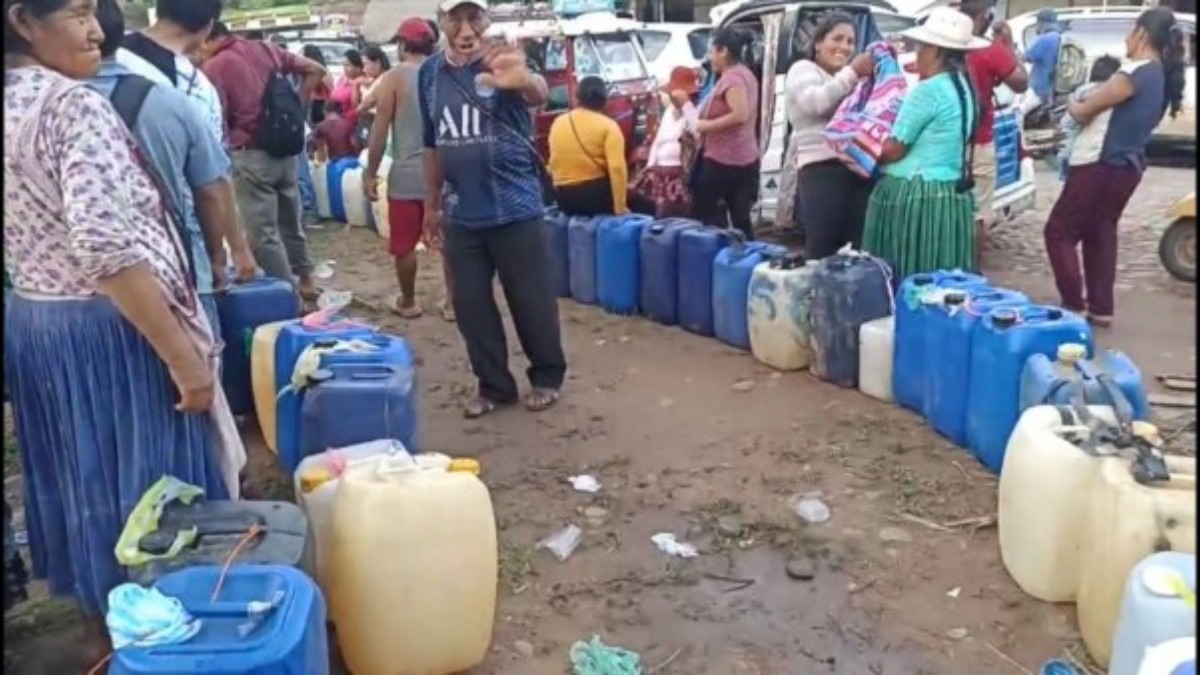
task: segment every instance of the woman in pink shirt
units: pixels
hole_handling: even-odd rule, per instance
[[[343,74],[335,83],[329,98],[333,101],[339,103],[343,111],[343,116],[353,122],[357,122],[358,116],[356,91],[358,87],[358,81],[364,76],[364,61],[361,53],[355,49],[349,49],[344,52]]]
[[[751,210],[757,198],[759,173],[759,154],[756,127],[759,92],[756,76],[743,62],[751,41],[751,37],[739,28],[723,28],[714,33],[711,44],[710,62],[719,79],[707,101],[702,106],[696,128],[701,137],[699,165],[692,170],[691,183],[694,216],[707,225],[724,226],[727,222],[740,231],[749,239],[753,238]],[[728,211],[728,220],[721,206],[722,201]]]

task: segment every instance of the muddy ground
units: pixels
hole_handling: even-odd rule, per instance
[[[434,260],[426,256],[421,278],[427,317],[405,322],[382,310],[394,290],[389,261],[373,232],[325,229],[311,234],[320,258],[336,261],[332,287],[352,290],[361,303],[353,313],[409,338],[420,358],[426,449],[480,459],[495,502],[502,550],[500,598],[491,654],[474,675],[564,674],[571,643],[594,636],[640,652],[646,673],[715,674],[1003,674],[1035,671],[1044,660],[1069,653],[1084,660],[1071,606],[1046,605],[1023,595],[1002,569],[993,526],[996,480],[963,451],[946,443],[906,412],[800,374],[775,374],[741,352],[683,331],[562,301],[561,311],[571,375],[559,407],[540,415],[510,409],[478,422],[463,422],[457,404],[474,386],[456,330],[431,312],[441,292]],[[1163,208],[1191,187],[1194,171],[1154,169],[1148,174],[1123,223],[1119,325],[1099,341],[1129,351],[1147,374],[1195,374],[1194,288],[1169,280],[1154,256]],[[78,627],[64,606],[35,600],[6,618],[6,664],[21,674],[83,672],[72,645]],[[1041,249],[1041,226],[1057,186],[1047,173],[1038,210],[1003,227],[990,245],[984,265],[995,279],[1050,302],[1055,298]],[[251,422],[247,428],[255,487],[271,497],[290,498],[290,483],[274,467]],[[584,544],[564,563],[534,548],[536,541],[571,522],[585,529]],[[1167,436],[1189,454],[1194,451],[1194,410],[1159,410]],[[816,491],[833,512],[829,522],[807,526],[788,507],[794,495]],[[661,554],[649,540],[656,532],[671,532],[701,548],[700,558],[682,562]],[[593,473],[605,486],[595,496],[573,492],[567,476]],[[811,581],[788,578],[788,564],[812,572]],[[511,341],[514,373],[524,367],[518,345]],[[19,501],[19,479],[9,479],[9,499]]]

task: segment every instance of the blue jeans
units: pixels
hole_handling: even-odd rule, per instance
[[[301,204],[304,211],[315,215],[317,210],[316,196],[311,174],[311,169],[306,155],[302,153],[297,159],[298,163],[298,182]]]

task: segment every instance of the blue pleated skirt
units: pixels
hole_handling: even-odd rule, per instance
[[[34,576],[47,579],[51,594],[76,597],[86,613],[96,615],[105,612],[107,591],[127,578],[114,553],[116,541],[130,512],[147,489],[166,474],[203,488],[210,499],[228,498],[214,449],[208,416],[177,413],[178,395],[167,369],[149,345],[107,298],[37,301],[13,293],[5,307],[5,375],[12,404],[24,480],[26,521]]]

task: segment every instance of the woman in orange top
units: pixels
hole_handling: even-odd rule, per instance
[[[628,176],[623,135],[617,123],[603,113],[608,100],[607,85],[599,77],[589,76],[580,81],[576,96],[577,106],[569,112],[558,117],[551,126],[548,139],[550,152],[549,168],[555,189],[555,200],[563,214],[585,216],[627,213],[626,199]]]

